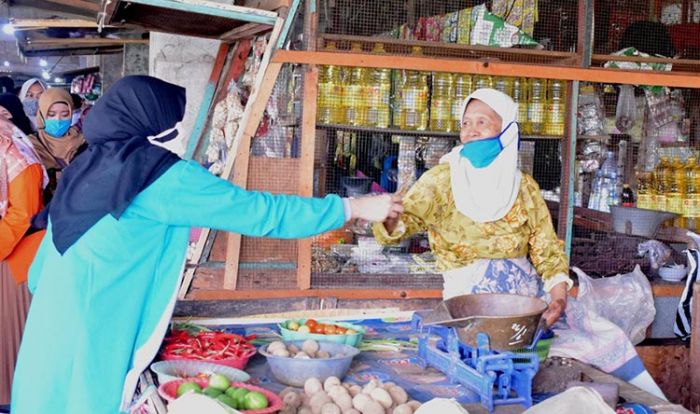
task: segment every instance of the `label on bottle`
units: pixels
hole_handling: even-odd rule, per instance
[[[692,196],[689,198],[685,198],[683,201],[683,208],[684,206],[683,216],[686,217],[693,218],[700,217],[700,196]]]
[[[638,194],[637,202],[637,206],[638,208],[647,209],[653,209],[652,206],[652,195],[648,194]]]
[[[655,197],[654,210],[663,211],[668,211],[667,208],[667,198],[665,194],[657,194]]]
[[[415,111],[406,111],[405,114],[405,127],[408,128],[414,128],[417,126],[418,120],[418,113]]]
[[[683,205],[682,198],[680,193],[671,193],[666,196],[666,210],[673,213],[682,214],[683,210]]]

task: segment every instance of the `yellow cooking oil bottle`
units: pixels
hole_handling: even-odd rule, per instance
[[[545,117],[546,91],[546,82],[542,79],[534,78],[529,81],[528,108],[528,133],[531,134],[538,135],[543,134],[544,130]]]
[[[670,186],[669,179],[671,175],[671,163],[668,156],[662,156],[655,170],[655,183],[656,193],[654,196],[653,209],[661,211],[668,211],[667,206],[667,193]]]
[[[513,79],[515,78],[509,77],[493,77],[493,88],[509,96],[513,97]]]
[[[527,81],[523,78],[513,78],[513,91],[511,96],[518,107],[517,121],[520,127],[520,131],[524,133],[523,129],[525,124],[527,123]]]
[[[366,125],[374,127],[386,128],[390,125],[391,101],[391,91],[392,73],[391,69],[383,68],[368,68],[365,72],[366,78],[364,82],[365,90],[365,110],[363,118]],[[373,54],[385,54],[384,45],[381,43],[376,43],[372,51]]]
[[[432,92],[430,110],[430,130],[436,131],[451,132],[454,130],[454,124],[452,121],[452,104],[455,100],[454,93],[454,76],[450,73],[434,73],[432,79]]]
[[[684,166],[685,178],[685,192],[683,200],[682,214],[685,220],[685,227],[694,231],[697,225],[696,221],[698,210],[698,203],[700,200],[700,190],[698,187],[698,182],[700,170],[698,170],[697,159],[695,156],[689,156]]]
[[[685,227],[685,221],[683,217],[683,200],[686,190],[686,174],[685,167],[682,162],[680,157],[674,156],[671,163],[669,180],[667,181],[669,185],[666,195],[666,201],[667,211],[674,213],[678,215],[674,220],[674,225],[678,227]]]
[[[331,65],[320,65],[319,70],[317,111],[317,122],[324,124],[340,124],[344,123],[343,108],[342,72],[340,67]],[[335,50],[335,43],[330,41],[326,47],[326,50]]]
[[[473,78],[474,85],[474,89],[489,88],[493,88],[493,79],[494,78],[489,75],[474,75]]]
[[[408,130],[426,130],[428,126],[428,118],[429,114],[428,107],[428,86],[426,77],[421,72],[415,71],[405,71],[405,80],[402,88],[401,121],[401,128]]]
[[[365,84],[366,78],[365,74],[368,69],[359,67],[351,67],[346,71],[343,86],[343,103],[345,123],[354,126],[360,126],[365,125],[364,116],[366,105],[366,101]],[[351,50],[356,53],[363,53],[361,43],[353,43]]]
[[[559,80],[550,80],[548,83],[547,110],[544,131],[545,135],[558,136],[564,136],[565,116],[565,85],[563,81]]]
[[[645,171],[641,170],[636,172],[636,197],[637,195],[636,207],[644,209],[652,209],[653,182],[652,184],[653,174],[651,171]]]
[[[462,105],[464,101],[474,90],[472,75],[466,74],[454,74],[454,98],[452,102],[452,122],[453,124],[452,131],[460,131],[462,122]]]

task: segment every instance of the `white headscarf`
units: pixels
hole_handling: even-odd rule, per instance
[[[35,84],[39,84],[45,91],[49,88],[47,84],[42,80],[38,78],[32,78],[23,83],[18,96],[23,103],[27,98],[27,94],[30,88]],[[36,114],[27,114],[34,132],[37,132]],[[38,109],[38,102],[37,107]]]
[[[503,148],[501,152],[491,164],[483,168],[475,168],[469,160],[459,155],[463,145],[459,145],[441,159],[439,163],[450,163],[451,185],[456,207],[460,212],[474,221],[481,223],[499,220],[509,212],[518,196],[521,178],[521,172],[517,169],[518,159],[518,144],[519,130],[516,121],[518,107],[509,96],[497,90],[484,88],[477,90],[467,97],[461,107],[461,113],[464,114],[468,103],[474,98],[485,103],[495,111],[502,119],[501,144]]]

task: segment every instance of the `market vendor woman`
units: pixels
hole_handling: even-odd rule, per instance
[[[184,161],[157,145],[177,136],[176,124],[184,117],[185,89],[147,76],[131,76],[116,82],[94,107],[84,125],[84,134],[89,146],[66,169],[48,209],[47,232],[29,273],[29,289],[34,294],[19,355],[11,400],[13,413],[112,414],[128,410],[140,374],[156,355],[169,323],[182,273],[191,227],[207,227],[254,236],[285,238],[307,237],[341,227],[351,216],[379,222],[403,210],[387,195],[345,200],[333,195],[318,199],[246,191],[213,175],[196,163]]]
[[[374,225],[374,236],[383,244],[393,244],[420,231],[427,231],[431,248],[444,279],[444,299],[466,294],[497,293],[517,294],[543,298],[550,304],[543,316],[554,329],[556,336],[549,354],[572,358],[586,362],[659,396],[663,394],[645,369],[632,344],[621,329],[595,312],[583,307],[573,298],[567,299],[567,291],[572,285],[568,272],[568,261],[554,231],[549,211],[533,178],[518,169],[518,125],[516,121],[517,106],[509,96],[492,89],[479,89],[467,97],[462,107],[463,118],[460,139],[462,143],[442,158],[440,164],[423,174],[403,199],[404,214]]]
[[[462,144],[443,157],[440,164],[424,174],[403,199],[405,211],[400,218],[390,219],[374,227],[375,236],[382,243],[391,244],[421,231],[427,231],[431,248],[436,257],[438,269],[444,274],[444,299],[463,294],[494,292],[541,296],[544,291],[550,293],[551,301],[545,317],[550,325],[556,321],[566,307],[567,290],[571,285],[566,257],[554,231],[549,212],[534,179],[517,168],[519,130],[516,122],[517,106],[507,95],[492,89],[479,89],[467,98],[462,106],[463,120],[459,138]]]

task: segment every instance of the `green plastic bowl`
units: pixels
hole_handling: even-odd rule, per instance
[[[357,331],[357,333],[349,335],[345,334],[341,335],[332,335],[309,333],[300,333],[286,328],[287,324],[290,320],[288,320],[283,323],[278,324],[283,341],[292,341],[312,339],[317,341],[338,343],[357,347],[362,340],[365,330],[362,326],[350,324],[351,323],[336,322],[328,320],[318,320],[319,323],[328,324],[332,324]],[[303,325],[306,321],[306,319],[293,319]]]

